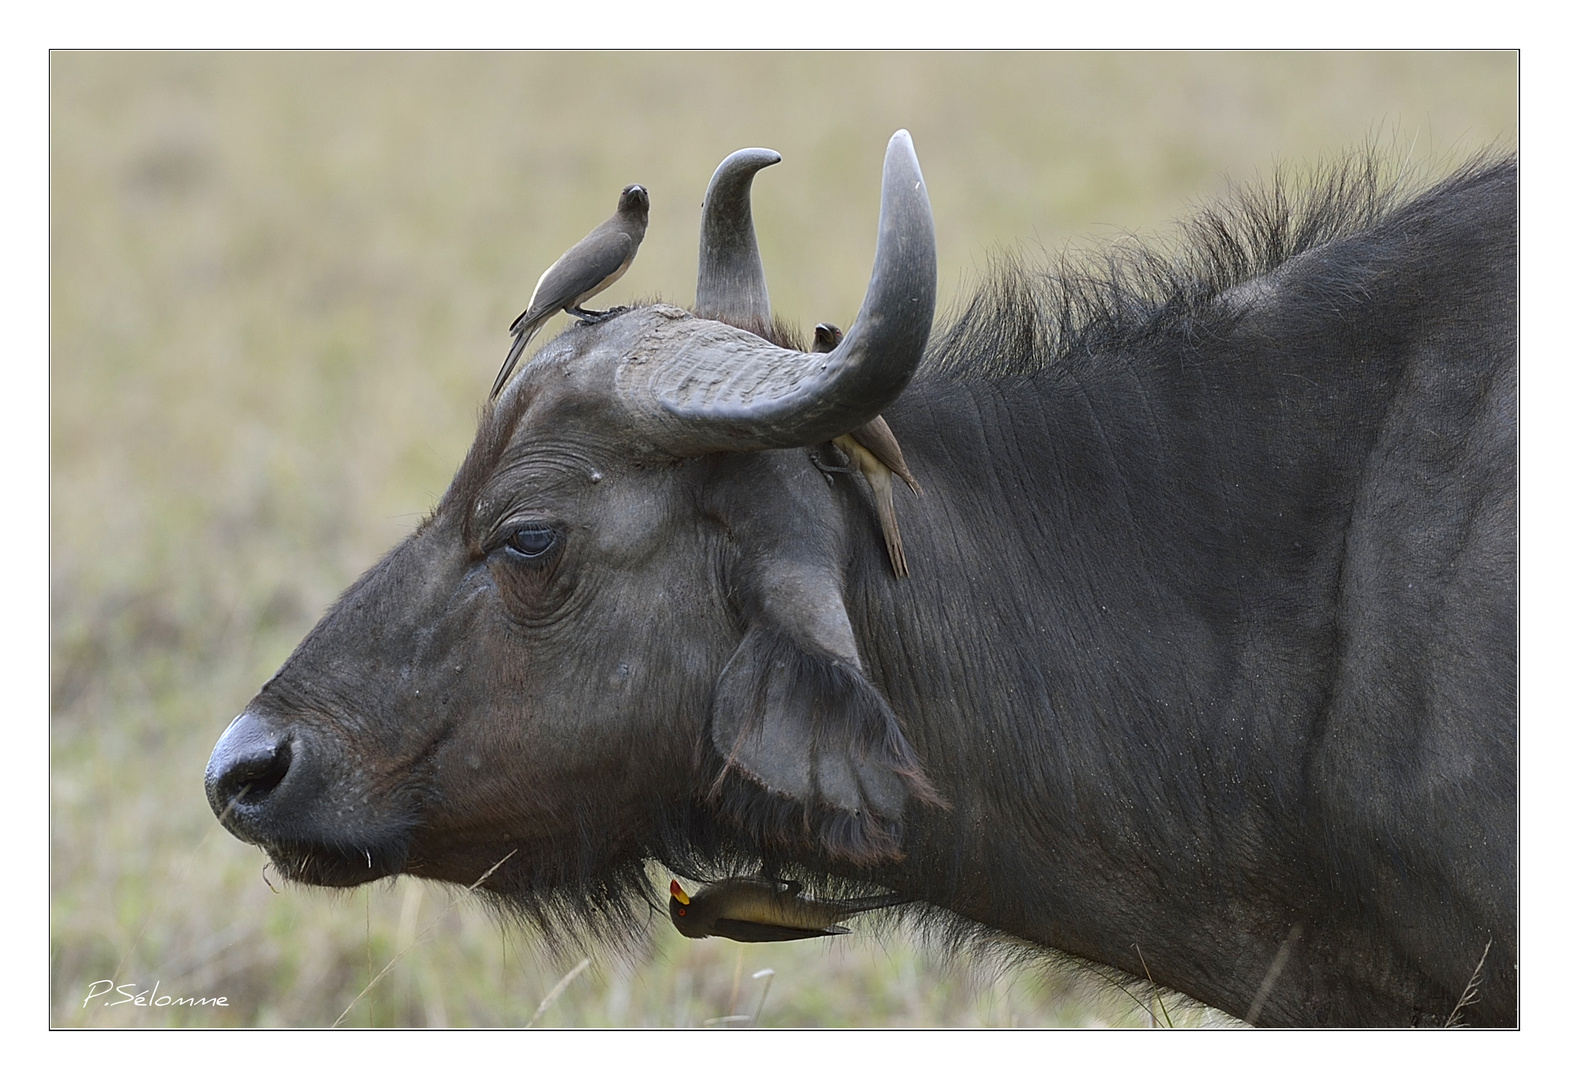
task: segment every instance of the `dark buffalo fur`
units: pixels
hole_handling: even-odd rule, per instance
[[[1202,209],[1180,227],[1182,241],[1170,248],[1130,238],[1105,251],[1063,258],[1048,271],[1007,254],[995,258],[990,275],[933,336],[916,382],[964,385],[1031,376],[1075,364],[1093,365],[1101,358],[1164,338],[1197,344],[1229,327],[1237,314],[1222,302],[1227,291],[1269,275],[1292,258],[1380,225],[1424,218],[1433,206],[1470,192],[1515,184],[1514,159],[1477,157],[1434,186],[1411,193],[1378,155],[1354,156],[1305,176],[1282,170],[1268,183],[1238,186],[1228,200]],[[733,850],[729,832],[710,828],[704,810],[650,807],[650,820],[659,823],[649,848],[672,868],[704,881],[754,863],[760,852]],[[580,922],[578,899],[589,880],[563,881],[560,896],[529,910],[550,913],[549,933],[587,933],[613,941],[626,927]],[[1320,273],[1316,279],[1319,317],[1336,318],[1341,307],[1363,299],[1364,283],[1352,266],[1342,274]],[[650,891],[639,863],[633,863],[625,882],[640,898],[626,908],[641,920],[643,898],[660,910],[665,898]],[[765,337],[787,347],[802,348],[799,329],[778,316]],[[757,831],[774,832],[779,823],[771,822]],[[505,437],[491,444],[497,454]]]
[[[817,821],[743,782],[705,739],[689,796],[640,806],[626,835],[606,835],[614,791],[587,791],[549,850],[521,849],[494,870],[486,896],[557,940],[623,940],[665,909],[646,859],[698,882],[764,868],[837,896],[896,889],[920,902],[897,915],[950,941],[1092,957],[1115,979],[1142,974],[1264,1023],[1431,1024],[1448,1018],[1494,924],[1508,929],[1482,976],[1479,1022],[1514,1023],[1514,833],[1489,835],[1488,807],[1515,806],[1514,503],[1482,520],[1471,510],[1514,486],[1513,160],[1476,159],[1431,188],[1408,195],[1365,156],[1301,182],[1254,186],[1195,216],[1169,250],[1132,241],[1040,272],[1009,256],[932,339],[921,369],[887,416],[929,493],[902,522],[913,576],[894,587],[867,507],[847,482],[831,496],[858,528],[842,587],[867,677],[771,636],[759,646],[816,700],[848,702],[844,730],[813,729],[883,760],[915,793],[901,816]],[[443,505],[472,505],[527,405],[520,396],[488,416]],[[1408,552],[1378,526],[1401,519],[1404,490],[1423,491],[1427,546]],[[626,760],[645,769],[692,769],[653,731],[627,737]],[[1439,479],[1476,462],[1471,490],[1426,491],[1425,461]],[[1289,973],[1272,1000],[1249,998],[1274,962]],[[1454,611],[1452,599],[1486,581],[1487,610]],[[1458,882],[1471,888],[1423,901],[1413,882]],[[1430,780],[1452,761],[1470,785],[1435,791]],[[1394,717],[1433,716],[1419,749]],[[648,461],[670,479],[714,466]],[[663,701],[668,715],[703,713],[710,701]],[[1367,311],[1423,312],[1420,323],[1368,317]],[[1452,369],[1422,358],[1462,342]],[[388,846],[386,871],[421,871]],[[882,862],[875,879],[845,867]]]

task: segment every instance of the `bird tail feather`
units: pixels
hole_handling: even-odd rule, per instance
[[[880,477],[882,482],[873,484],[877,514],[883,533],[895,577],[907,577],[909,574],[894,506],[891,477]]]
[[[539,328],[540,323],[522,326],[516,333],[513,343],[493,385],[490,395],[491,399],[496,398],[510,377],[524,349]]]

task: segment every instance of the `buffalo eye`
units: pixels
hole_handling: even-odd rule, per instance
[[[555,532],[550,526],[539,524],[528,524],[517,529],[506,539],[506,547],[515,554],[525,559],[537,559],[547,553],[555,543]]]

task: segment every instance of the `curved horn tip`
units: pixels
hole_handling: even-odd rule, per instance
[[[856,320],[831,352],[808,356],[716,328],[701,331],[702,339],[657,362],[625,365],[617,374],[618,392],[654,444],[682,456],[714,452],[809,446],[864,425],[894,401],[915,374],[929,337],[936,305],[936,238],[930,203],[909,133],[902,128],[891,138],[885,159],[876,253],[868,287]],[[754,313],[766,318],[769,311],[747,201],[736,204],[745,214],[726,221],[706,205],[695,316],[743,326],[740,314]]]
[[[903,168],[913,172],[915,183],[924,187],[924,180],[911,136],[907,130],[901,129],[891,137],[885,155],[885,177],[889,176],[898,169]]]
[[[700,226],[698,278],[693,313],[703,318],[720,320],[765,335],[773,322],[764,273],[752,221],[750,194],[753,178],[758,171],[782,160],[781,155],[769,148],[753,147],[735,151],[725,158],[714,172],[705,195]]]
[[[744,157],[757,162],[759,168],[766,167],[781,162],[783,156],[773,149],[761,147],[752,147],[738,150],[731,154],[727,160]]]
[[[759,147],[737,149],[721,161],[711,180],[711,185],[722,177],[734,173],[740,175],[749,175],[782,161],[782,155],[771,149]]]

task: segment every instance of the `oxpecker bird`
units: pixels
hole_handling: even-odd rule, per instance
[[[648,191],[635,183],[621,192],[616,213],[573,246],[542,274],[524,312],[512,323],[513,344],[492,388],[491,397],[497,396],[513,371],[522,352],[535,333],[560,310],[590,323],[610,313],[585,310],[580,306],[619,280],[631,264],[647,229],[649,205]]]
[[[898,475],[916,495],[921,495],[921,488],[906,464],[896,439],[886,421],[879,415],[866,424],[834,439],[834,443],[866,478],[872,490],[876,511],[895,576],[909,576],[893,501],[893,476]],[[843,332],[832,323],[820,323],[814,329],[813,352],[831,352],[843,338]]]
[[[785,941],[849,933],[850,929],[837,925],[839,921],[865,911],[910,902],[894,894],[859,899],[839,900],[803,896],[800,883],[752,877],[738,877],[718,881],[690,897],[677,881],[671,880],[669,909],[673,923],[680,933],[692,939],[719,936],[742,942]]]

